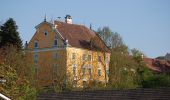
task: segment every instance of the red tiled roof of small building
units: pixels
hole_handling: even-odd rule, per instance
[[[93,31],[89,29],[83,25],[69,24],[64,22],[56,21],[55,20],[54,24],[57,25],[57,29],[63,37],[65,39],[67,39],[69,44],[73,47],[81,48],[85,49],[94,50],[101,51],[110,52],[109,48],[108,48],[98,35]],[[98,42],[92,43],[91,43],[93,38],[94,39],[96,39],[94,40]]]
[[[167,61],[163,60],[149,58],[145,58],[143,59],[148,68],[149,68],[154,71],[159,72],[161,72],[170,73],[170,65]]]

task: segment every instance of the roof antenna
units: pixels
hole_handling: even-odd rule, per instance
[[[44,22],[46,22],[46,15],[45,13]]]
[[[50,23],[54,24],[53,18],[51,18]]]

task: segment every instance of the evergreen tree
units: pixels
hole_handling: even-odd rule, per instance
[[[11,18],[9,18],[0,28],[0,48],[4,46],[11,45],[13,45],[17,47],[18,49],[22,49],[22,40],[20,39],[19,32],[17,30],[18,28],[15,21]]]

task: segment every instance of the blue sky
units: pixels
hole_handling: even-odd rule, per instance
[[[124,42],[128,45],[130,49],[135,48],[140,50],[149,57],[155,57],[159,56],[164,55],[168,52],[170,52],[170,0],[1,0],[0,7],[0,24],[3,24],[9,17],[14,18],[19,28],[18,30],[23,41],[29,41],[33,35],[35,31],[34,27],[38,24],[43,21],[45,14],[46,14],[48,20],[55,19],[60,16],[64,20],[65,14],[70,14],[73,19],[73,23],[78,24],[85,24],[88,28],[91,22],[95,30],[103,26],[109,26],[114,32],[118,32],[123,38]]]

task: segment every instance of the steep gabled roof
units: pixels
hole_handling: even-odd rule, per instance
[[[52,23],[45,21],[42,22],[36,26],[35,25],[36,30],[38,28],[45,23],[51,26],[52,28],[53,24]]]
[[[88,28],[82,25],[70,24],[64,22],[56,21],[55,20],[54,24],[57,25],[57,29],[64,38],[68,40],[69,45],[72,45],[70,46],[80,48],[92,50],[102,51],[109,52],[109,49],[108,48],[96,33]]]

